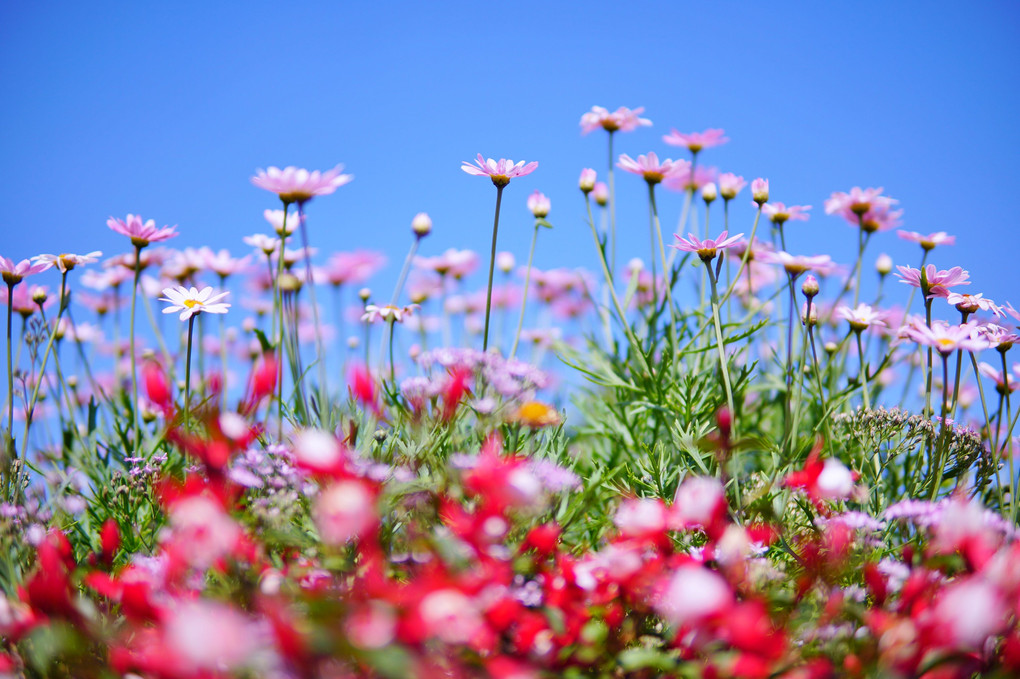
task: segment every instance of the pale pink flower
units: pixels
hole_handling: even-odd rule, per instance
[[[697,190],[702,188],[708,184],[714,182],[718,174],[717,168],[701,166],[694,167],[692,163],[683,159],[675,161],[674,171],[664,180],[664,186],[672,190],[678,191]]]
[[[632,131],[642,126],[652,126],[652,121],[638,116],[645,111],[643,107],[639,107],[633,110],[625,107],[619,107],[615,112],[611,113],[605,108],[598,106],[593,106],[591,111],[582,115],[580,122],[582,136],[600,127],[610,132],[621,131]]]
[[[581,172],[578,184],[581,191],[586,194],[590,193],[595,189],[597,178],[597,174],[595,170],[590,168],[584,168]]]
[[[458,590],[451,588],[444,588],[430,593],[423,598],[418,607],[418,613],[429,635],[434,637],[445,643],[453,645],[464,645],[476,638],[486,627],[485,621],[474,601]]]
[[[635,160],[625,153],[620,155],[616,166],[628,172],[642,176],[650,184],[656,184],[661,182],[673,172],[680,162],[666,159],[660,162],[656,153],[650,152],[646,155],[641,155]]]
[[[545,218],[551,210],[551,202],[549,198],[536,189],[528,197],[526,203],[528,208],[537,219]]]
[[[951,325],[943,321],[934,321],[930,328],[923,322],[916,319],[902,331],[910,339],[920,345],[932,347],[943,356],[947,356],[959,350],[974,352],[989,348],[989,342],[978,335],[978,327],[974,322],[960,325]]]
[[[917,243],[926,251],[932,250],[939,245],[955,245],[955,236],[951,236],[943,231],[931,233],[926,235],[911,231],[898,230],[897,234],[901,239]]]
[[[386,262],[386,257],[382,253],[371,251],[357,250],[350,252],[338,252],[333,254],[327,262],[323,272],[326,280],[333,285],[337,286],[349,283],[363,283],[382,268]]]
[[[271,237],[264,234],[252,234],[254,235],[244,237],[243,242],[259,250],[268,257],[274,253],[280,246],[280,239]]]
[[[294,437],[292,446],[295,460],[299,466],[317,473],[326,473],[334,471],[343,466],[344,456],[340,443],[332,433],[317,429],[306,429],[301,431]]]
[[[982,650],[990,636],[998,634],[1006,625],[1009,609],[1006,598],[999,589],[979,575],[974,575],[952,583],[941,591],[933,609],[934,616],[942,624],[955,645],[962,648]]]
[[[882,231],[888,231],[901,225],[902,210],[893,210],[884,206],[875,206],[860,218],[860,226],[863,231],[867,233],[872,233]]]
[[[820,500],[837,500],[849,498],[854,490],[854,473],[850,470],[839,460],[835,458],[826,458],[814,486],[815,493]]]
[[[720,196],[725,200],[730,200],[736,197],[741,190],[746,187],[747,183],[744,178],[733,173],[724,173],[718,176],[718,187]]]
[[[663,141],[668,144],[675,146],[687,147],[694,155],[703,149],[720,145],[730,141],[724,134],[724,129],[708,129],[703,132],[681,133],[674,128],[669,135],[663,135]]]
[[[320,537],[326,544],[341,545],[352,539],[363,537],[373,529],[377,521],[374,496],[366,484],[356,480],[340,480],[322,490],[315,503],[314,518]]]
[[[191,675],[200,676],[216,675],[237,670],[248,664],[258,647],[258,642],[254,627],[242,613],[224,604],[204,599],[184,600],[169,613],[163,627],[166,652],[175,658],[176,669]]]
[[[665,585],[655,604],[655,608],[664,619],[675,627],[698,624],[706,619],[725,612],[732,606],[734,599],[733,592],[728,583],[717,573],[699,565],[691,564],[682,566],[676,570]]]
[[[671,247],[683,251],[696,253],[704,261],[713,259],[716,255],[718,250],[722,250],[735,246],[743,236],[743,233],[728,237],[728,231],[723,231],[717,238],[700,240],[693,233],[689,233],[687,239],[682,238],[679,234],[673,234],[679,242]]]
[[[284,225],[284,210],[278,209],[266,209],[264,212],[264,217],[278,235],[289,235],[294,233],[299,226],[300,222],[299,212],[295,211],[286,214],[286,225]]]
[[[760,207],[768,201],[769,197],[769,180],[764,178],[756,178],[751,184],[753,203]]]
[[[529,162],[519,161],[515,165],[514,161],[502,158],[497,161],[491,158],[486,159],[479,153],[473,165],[467,161],[463,161],[461,169],[468,174],[476,176],[488,176],[496,187],[506,186],[511,179],[528,175],[538,168],[538,161]]]
[[[62,274],[72,270],[77,266],[96,262],[103,252],[99,251],[94,251],[84,255],[68,254],[51,255],[53,254],[41,254],[32,259],[37,263],[44,264],[48,267],[56,267]]]
[[[365,306],[361,321],[369,323],[373,323],[377,321],[402,323],[406,317],[411,315],[421,307],[417,303],[402,307],[391,305],[379,306],[371,304]]]
[[[969,273],[960,267],[954,267],[948,270],[937,270],[933,264],[927,264],[923,273],[926,280],[927,291],[922,284],[922,271],[908,266],[897,266],[899,281],[915,287],[922,288],[922,292],[926,292],[926,297],[930,299],[937,297],[947,298],[949,294],[949,288],[958,285],[969,285]]]
[[[984,298],[982,293],[974,294],[963,294],[951,292],[946,296],[946,301],[950,304],[955,306],[959,311],[969,313],[976,313],[978,310],[991,312],[995,317],[1005,317],[1005,311],[998,305],[991,300]]]
[[[1020,343],[1020,335],[1015,331],[994,323],[985,323],[980,326],[979,330],[983,338],[987,340],[991,346],[1001,352],[1007,351],[1015,344]]]
[[[1000,370],[982,361],[978,366],[979,372],[995,382],[997,391],[1001,394],[1005,394],[1007,390],[1011,393],[1020,387],[1020,380],[1015,380],[1009,379],[1008,373],[1005,374]]]
[[[884,315],[881,311],[874,309],[869,305],[865,303],[860,303],[855,309],[844,305],[839,307],[836,311],[837,316],[848,321],[851,327],[855,331],[861,331],[870,327],[884,327],[887,325],[884,319]]]
[[[237,273],[243,272],[250,261],[250,257],[246,256],[239,259],[233,257],[227,249],[221,249],[216,252],[207,247],[203,246],[199,251],[204,261],[205,268],[214,272],[220,277],[225,278]]]
[[[441,255],[432,257],[416,256],[413,261],[414,265],[419,268],[432,270],[442,275],[448,275],[456,279],[462,278],[470,274],[477,268],[479,261],[478,254],[470,250],[461,250],[452,248],[447,250]]]
[[[672,510],[673,516],[680,527],[696,526],[704,528],[708,528],[726,515],[727,505],[724,487],[716,477],[694,476],[686,479],[679,486],[675,494]]]
[[[422,238],[431,233],[433,225],[432,220],[426,212],[418,212],[412,220],[412,231],[417,238]]]
[[[798,275],[807,271],[811,271],[824,275],[832,269],[833,265],[830,255],[805,256],[801,255],[792,255],[784,251],[775,252],[763,251],[757,255],[757,260],[764,263],[782,266],[790,274]]]
[[[596,183],[592,192],[592,196],[598,205],[603,207],[608,204],[609,193],[607,184],[600,181]]]
[[[849,193],[835,192],[826,200],[824,205],[826,214],[838,214],[854,226],[858,225],[860,217],[876,208],[887,209],[899,201],[882,195],[883,187],[862,189],[854,186]]]
[[[225,511],[222,505],[210,497],[203,495],[194,495],[175,502],[169,509],[169,522],[172,532],[170,539],[172,544],[172,551],[193,567],[203,569],[208,568],[219,559],[231,553],[237,545],[242,536],[241,528]]]
[[[165,226],[160,228],[156,227],[153,219],[143,222],[141,216],[128,214],[125,220],[116,219],[111,216],[107,222],[108,227],[117,232],[130,238],[133,245],[137,248],[143,248],[154,242],[161,242],[177,236],[176,226]]]
[[[171,305],[163,310],[164,314],[180,312],[180,321],[189,320],[193,315],[203,312],[220,314],[227,313],[230,304],[219,301],[226,297],[230,292],[224,292],[213,296],[213,288],[207,286],[200,291],[194,287],[188,288],[181,286],[164,288],[162,292],[166,296],[159,299]]]
[[[669,525],[669,512],[662,500],[651,498],[629,498],[622,501],[613,519],[614,523],[622,535],[630,537],[643,537],[660,533],[666,530]]]
[[[805,206],[795,205],[787,206],[781,202],[762,204],[762,212],[775,224],[781,225],[789,220],[795,220],[806,221],[810,218],[808,212],[812,206]]]
[[[0,273],[4,282],[10,285],[14,285],[20,282],[24,277],[42,272],[49,268],[50,264],[40,263],[33,264],[30,260],[26,259],[19,262],[0,256]]]
[[[251,181],[256,186],[277,194],[284,204],[297,203],[301,205],[316,196],[332,194],[337,188],[346,184],[353,180],[353,175],[342,174],[343,165],[339,164],[332,169],[324,172],[307,170],[291,166],[282,169],[272,166],[265,170],[259,169]]]

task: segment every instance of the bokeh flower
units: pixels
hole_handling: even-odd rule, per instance
[[[343,165],[339,164],[332,169],[324,172],[308,170],[291,166],[282,169],[272,166],[265,170],[259,169],[251,180],[254,185],[277,194],[284,204],[294,203],[303,204],[315,196],[332,194],[337,188],[346,184],[353,180],[353,175],[342,174]]]
[[[675,146],[685,147],[695,154],[704,149],[720,145],[730,141],[724,134],[724,129],[708,129],[703,132],[681,133],[674,128],[670,134],[664,135],[662,139],[666,143]]]
[[[601,127],[611,133],[617,131],[632,131],[640,127],[653,125],[649,119],[641,118],[640,114],[644,112],[644,107],[639,107],[632,110],[625,107],[619,107],[616,111],[611,113],[605,108],[593,105],[592,110],[582,115],[580,122],[581,130],[583,135]]]

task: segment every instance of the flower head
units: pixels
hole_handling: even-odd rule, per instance
[[[628,172],[643,176],[648,183],[653,185],[661,182],[678,168],[680,162],[666,159],[660,162],[656,153],[650,152],[646,155],[641,155],[635,160],[626,154],[620,155],[616,166]]]
[[[882,208],[887,209],[899,201],[882,195],[883,187],[862,189],[854,186],[849,193],[835,192],[826,200],[824,205],[826,214],[838,214],[846,219],[850,223],[856,226],[863,215],[876,208]]]
[[[751,184],[753,202],[761,208],[769,199],[769,180],[764,178],[756,178]]]
[[[792,255],[783,251],[775,252],[763,251],[758,254],[756,259],[761,262],[783,266],[786,272],[796,276],[807,271],[813,271],[822,275],[831,272],[833,265],[830,255],[805,256],[801,255]]]
[[[939,245],[951,245],[955,244],[955,236],[951,236],[944,232],[935,232],[926,235],[911,231],[898,230],[897,234],[901,239],[917,243],[926,251],[932,250]]]
[[[682,251],[695,252],[704,262],[713,259],[716,255],[718,250],[725,249],[735,246],[743,236],[743,232],[729,238],[727,231],[723,231],[717,238],[700,240],[693,233],[689,233],[687,239],[682,238],[679,234],[674,234],[679,243],[669,246]]]
[[[24,277],[45,271],[51,264],[41,263],[32,264],[32,262],[26,259],[16,263],[13,260],[0,256],[0,274],[2,274],[3,281],[9,285],[14,285],[20,282]]]
[[[703,132],[681,133],[674,128],[669,135],[663,135],[663,141],[668,144],[675,146],[680,146],[688,148],[694,155],[703,149],[720,145],[730,141],[724,134],[724,129],[708,129]]]
[[[539,162],[535,161],[528,163],[520,161],[515,164],[513,160],[503,159],[495,160],[491,158],[486,159],[479,153],[475,161],[476,165],[472,165],[467,161],[463,161],[461,169],[466,173],[476,176],[488,176],[496,187],[506,186],[513,178],[525,176],[536,170]]]
[[[718,171],[716,167],[694,166],[691,162],[680,159],[675,162],[674,171],[666,178],[665,186],[670,189],[678,191],[697,190],[715,181]]]
[[[213,287],[205,287],[200,291],[194,287],[188,288],[181,286],[163,288],[164,297],[159,301],[169,302],[171,306],[163,309],[164,314],[180,312],[180,320],[184,321],[201,312],[222,314],[227,312],[231,304],[218,301],[230,294],[226,292],[213,295]]]
[[[724,173],[718,176],[718,185],[719,195],[725,200],[733,199],[747,184],[743,177],[730,173]]]
[[[403,322],[404,318],[411,315],[419,308],[419,304],[413,304],[403,307],[399,307],[392,305],[379,306],[370,304],[365,306],[365,311],[361,317],[362,322],[372,323],[381,320],[387,322]]]
[[[871,327],[884,327],[887,325],[883,317],[883,313],[862,302],[855,308],[851,308],[847,306],[840,306],[836,312],[839,317],[848,321],[853,331],[858,332]]]
[[[98,258],[102,255],[102,251],[94,251],[84,255],[68,254],[51,255],[53,254],[42,254],[32,258],[35,262],[47,265],[47,267],[56,267],[62,274],[72,270],[77,266],[96,262]]]
[[[177,226],[157,228],[153,219],[143,222],[139,215],[128,214],[125,220],[116,219],[111,216],[106,223],[112,230],[129,237],[135,247],[142,248],[154,242],[161,242],[179,235],[175,230]]]
[[[612,113],[600,106],[593,106],[591,111],[582,115],[580,122],[582,134],[587,134],[600,127],[611,133],[617,131],[632,131],[642,126],[652,126],[652,121],[639,117],[644,110],[643,106],[632,110],[622,106]]]
[[[595,170],[590,168],[586,168],[581,171],[578,184],[581,191],[585,194],[591,193],[595,188],[597,180],[597,174]]]
[[[810,218],[808,212],[812,206],[805,206],[795,205],[787,206],[781,202],[767,203],[761,206],[762,212],[769,217],[772,223],[780,226],[788,220],[795,220],[806,221]]]
[[[1005,311],[992,300],[984,298],[982,293],[974,294],[963,294],[950,292],[946,298],[947,303],[955,306],[959,311],[970,314],[979,311],[990,311],[995,317],[1005,317]]]
[[[277,194],[284,204],[294,203],[303,204],[315,196],[331,194],[339,187],[353,180],[353,175],[342,174],[343,165],[339,164],[332,169],[324,172],[308,170],[291,166],[282,169],[272,166],[265,170],[259,169],[251,180],[254,185]]]
[[[989,342],[980,336],[977,325],[973,323],[968,323],[960,325],[951,325],[943,321],[934,321],[930,327],[922,320],[916,319],[902,331],[907,337],[920,345],[932,347],[944,357],[958,351],[979,351],[989,347]]]
[[[921,288],[927,298],[941,297],[946,298],[949,294],[948,288],[957,285],[969,285],[969,273],[960,267],[954,267],[948,270],[937,270],[933,264],[928,264],[923,271],[907,266],[897,266],[898,276],[902,282],[915,287]]]
[[[551,208],[551,200],[537,189],[528,196],[526,203],[528,208],[538,220],[547,216]]]

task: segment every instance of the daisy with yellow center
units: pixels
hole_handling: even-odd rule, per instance
[[[230,293],[224,292],[214,295],[212,287],[205,287],[200,291],[194,287],[175,286],[163,289],[164,296],[160,300],[171,304],[162,310],[164,314],[180,312],[180,321],[189,320],[192,316],[202,312],[220,314],[227,313],[231,304],[220,302]]]

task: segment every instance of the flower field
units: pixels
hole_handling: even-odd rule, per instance
[[[907,231],[901,206],[880,187],[834,191],[819,208],[781,203],[765,177],[749,179],[712,167],[712,148],[730,142],[721,129],[662,135],[659,150],[621,154],[629,132],[652,125],[641,110],[594,108],[580,117],[580,132],[609,152],[605,167],[581,168],[575,195],[519,194],[514,183],[543,171],[540,163],[479,156],[464,163],[456,190],[492,193],[491,251],[432,250],[429,214],[411,217],[393,290],[375,285],[387,259],[378,251],[319,252],[307,205],[361,189],[341,165],[326,171],[270,167],[249,179],[266,197],[265,226],[231,251],[172,246],[187,230],[132,213],[106,222],[123,239],[121,252],[0,257],[6,293],[6,380],[0,459],[0,677],[149,677],[158,679],[404,677],[683,677],[687,678],[1012,677],[1020,675],[1020,545],[1017,541],[1016,391],[1020,364],[1011,360],[1020,312],[971,288],[969,263],[953,261],[954,235]],[[540,270],[532,265],[545,229],[574,229],[590,251],[590,268]],[[809,220],[856,231],[854,252],[790,253],[785,235]],[[534,222],[529,252],[500,250],[500,218],[525,206]],[[647,189],[647,221],[617,220],[616,186],[626,181]],[[916,260],[898,265],[880,252],[889,238],[917,243]],[[683,198],[680,214],[658,212],[663,191]],[[754,207],[750,222],[729,213],[735,203]]]

